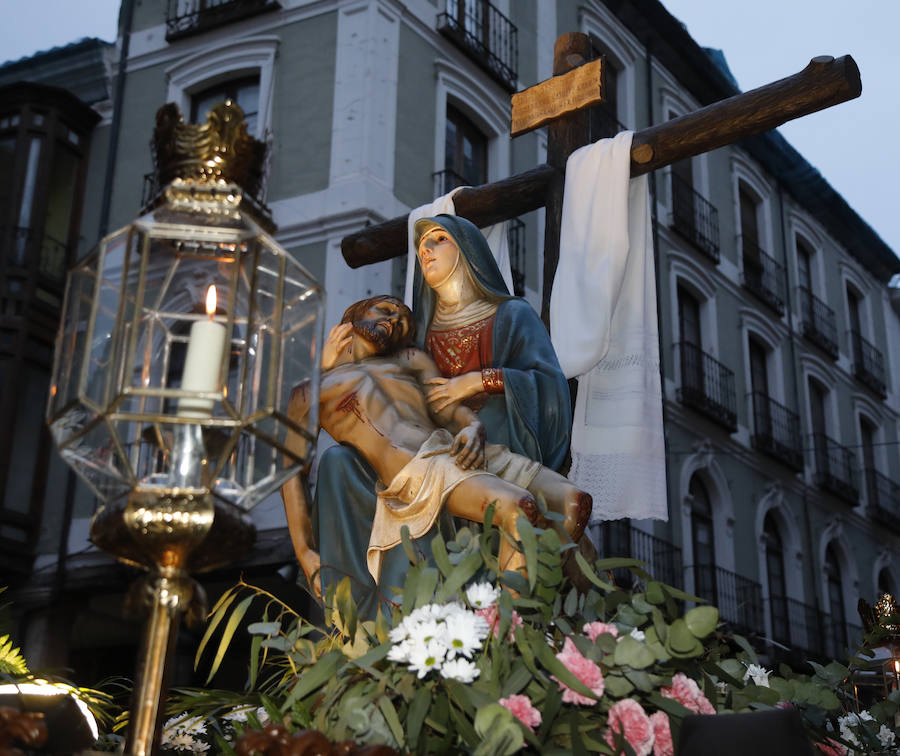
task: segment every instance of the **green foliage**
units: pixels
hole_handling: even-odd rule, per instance
[[[28,674],[28,669],[24,658],[21,654],[19,648],[14,647],[8,635],[4,635],[0,637],[0,673],[11,675],[24,675]]]
[[[316,628],[272,595],[242,581],[224,594],[213,609],[196,657],[209,665],[208,680],[213,678],[245,618],[254,610],[258,619],[245,628],[252,637],[246,689],[240,693],[211,690],[182,690],[172,697],[169,709],[213,720],[240,706],[264,707],[269,718],[295,730],[314,727],[336,742],[350,737],[362,744],[386,744],[411,754],[511,754],[523,748],[534,753],[613,753],[605,741],[609,708],[625,696],[638,701],[647,712],[665,711],[675,732],[690,709],[664,692],[679,672],[694,680],[720,713],[767,709],[788,700],[802,712],[812,737],[821,740],[839,728],[837,718],[848,705],[848,667],[837,663],[811,667],[811,674],[795,674],[788,669],[762,680],[748,677],[749,667],[759,662],[749,642],[720,625],[718,610],[699,599],[651,578],[637,559],[603,559],[592,565],[576,550],[570,563],[583,573],[588,592],[577,592],[562,569],[566,552],[555,529],[538,529],[520,519],[521,549],[528,573],[501,572],[496,554],[503,534],[493,527],[490,507],[481,533],[462,528],[454,541],[433,540],[434,565],[417,562],[410,543],[411,564],[402,595],[391,608],[391,618],[380,613],[376,621],[360,621],[347,581],[328,589],[325,601],[326,628]],[[495,629],[472,655],[478,676],[467,682],[393,660],[390,633],[406,618],[428,606],[467,601],[466,587],[484,580],[503,589],[494,609]],[[605,689],[599,696],[559,657],[565,646],[601,670]],[[532,731],[498,701],[514,695],[527,696],[542,718]],[[612,583],[612,570],[629,569],[644,587],[630,592]],[[876,722],[892,722],[900,704],[900,696],[871,709]],[[601,621],[615,628],[590,640],[584,626]],[[569,701],[572,693],[585,697],[583,705]],[[693,606],[683,613],[678,606],[688,602]]]

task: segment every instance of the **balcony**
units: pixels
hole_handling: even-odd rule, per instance
[[[867,467],[864,473],[868,506],[871,514],[876,521],[892,530],[896,533],[900,533],[900,485],[873,469]]]
[[[886,398],[886,386],[883,359],[881,352],[872,344],[866,340],[857,332],[850,330],[848,334],[848,340],[851,346],[853,359],[853,373],[856,378],[882,399]]]
[[[678,351],[681,373],[681,385],[677,393],[679,401],[703,414],[732,432],[737,430],[734,373],[724,365],[705,353],[697,346],[688,342],[681,342],[675,345]]]
[[[263,13],[281,9],[281,4],[275,0],[168,0],[166,24],[166,40],[170,42]]]
[[[709,601],[719,609],[720,619],[728,623],[737,631],[745,633],[752,632],[759,633],[764,632],[763,623],[763,611],[761,587],[759,583],[716,566],[696,564],[692,567],[694,578],[694,591],[696,595]]]
[[[603,522],[600,527],[599,549],[601,557],[629,557],[642,560],[648,565],[647,570],[656,579],[673,586],[681,588],[683,584],[682,579],[682,563],[681,550],[668,542],[632,527],[626,519]],[[617,584],[627,585],[633,576],[629,571],[623,570],[621,575],[616,573]]]
[[[797,289],[801,320],[801,329],[805,337],[821,349],[834,361],[838,356],[838,350],[836,321],[834,311],[804,287],[798,287]]]
[[[795,652],[801,657],[800,661],[804,664],[808,656],[831,659],[844,658],[847,647],[855,647],[862,639],[862,628],[850,623],[836,622],[827,614],[814,607],[793,599],[773,595],[769,600],[772,623],[772,639]]]
[[[743,285],[752,293],[780,316],[784,313],[784,268],[773,258],[767,254],[754,243],[746,239],[742,239],[743,261]]]
[[[698,250],[715,263],[719,263],[719,230],[717,209],[702,196],[694,190],[689,183],[673,172],[671,176],[672,182],[672,213],[671,226],[679,234],[694,245]]]
[[[507,228],[507,236],[511,271],[515,296],[524,296],[525,290],[525,223],[517,218],[509,221]]]
[[[468,55],[495,80],[510,92],[515,92],[517,85],[517,27],[487,0],[445,0],[445,10],[438,16],[437,29]]]
[[[811,435],[814,458],[814,479],[816,484],[822,488],[829,491],[853,506],[858,502],[859,494],[854,467],[854,455],[852,450],[842,446],[832,439],[821,433],[815,433]]]
[[[751,438],[751,443],[754,448],[785,464],[796,472],[804,469],[799,416],[767,395],[760,392],[752,392],[751,396],[754,424],[754,432]]]

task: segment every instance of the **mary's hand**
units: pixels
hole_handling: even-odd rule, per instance
[[[450,448],[450,455],[456,457],[456,464],[462,469],[483,468],[485,463],[484,451],[485,437],[484,428],[480,422],[475,420],[457,433]]]
[[[470,372],[449,379],[440,377],[433,378],[425,381],[425,385],[434,386],[427,393],[427,399],[433,412],[438,413],[450,405],[475,395],[483,390],[481,372]]]
[[[323,347],[322,356],[322,370],[329,370],[334,367],[339,355],[343,350],[348,349],[352,341],[353,329],[352,323],[343,323],[335,326],[331,329]]]

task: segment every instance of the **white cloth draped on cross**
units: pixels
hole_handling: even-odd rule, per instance
[[[578,377],[578,390],[573,422],[570,479],[594,498],[591,522],[623,518],[668,520],[654,261],[647,175],[630,180],[630,151],[633,132],[622,132],[613,139],[604,139],[575,151],[568,160],[563,204],[559,259],[550,302],[551,339],[566,377]]]

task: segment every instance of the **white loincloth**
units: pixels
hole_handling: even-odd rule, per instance
[[[453,435],[444,428],[433,432],[420,448],[415,457],[400,470],[386,488],[378,491],[376,511],[367,552],[367,566],[375,581],[379,579],[384,552],[400,544],[402,527],[406,524],[413,539],[421,537],[431,529],[448,497],[461,482],[478,475],[493,475],[524,489],[529,487],[541,468],[540,464],[521,455],[512,453],[506,446],[490,444],[485,446],[486,469],[461,469],[447,451],[453,442]]]

